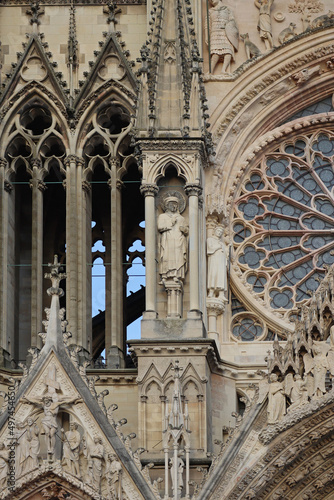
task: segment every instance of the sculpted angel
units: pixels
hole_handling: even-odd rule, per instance
[[[311,373],[313,376],[313,387],[311,391],[311,395],[319,397],[326,393],[325,382],[326,374],[329,367],[329,363],[327,358],[327,354],[330,348],[330,346],[324,341],[313,341],[312,351],[313,353],[313,358],[309,353],[305,354],[303,358],[305,367],[305,373],[307,374]]]
[[[239,41],[239,33],[232,10],[228,7],[222,4],[222,0],[211,0],[212,7],[209,10],[209,22],[205,25],[209,24],[209,35],[207,32],[207,44],[210,40],[211,73],[214,73],[215,68],[219,61],[223,61],[222,73],[230,73],[230,64],[235,58],[235,52],[238,51]]]
[[[270,375],[270,379],[268,399],[268,410],[267,408],[268,416],[268,424],[273,424],[279,421],[286,413],[286,398],[284,392],[284,388],[282,383],[278,381],[278,376],[274,373]]]

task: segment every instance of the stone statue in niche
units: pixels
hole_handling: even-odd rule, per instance
[[[66,432],[62,428],[61,430],[63,437],[63,458],[65,461],[69,472],[73,475],[81,479],[81,476],[79,464],[79,458],[81,438],[80,434],[78,430],[78,425],[75,421],[70,424],[70,430]]]
[[[172,280],[177,283],[183,282],[187,269],[187,251],[188,241],[187,243],[188,227],[184,218],[180,213],[180,202],[179,197],[171,193],[164,198],[164,207],[165,213],[159,215],[158,220],[158,230],[160,234],[160,272],[162,283],[165,283],[166,280]]]
[[[121,498],[122,488],[122,468],[121,463],[117,460],[117,456],[114,454],[108,454],[108,465],[106,473],[109,489],[109,495],[108,500],[117,500]]]
[[[303,404],[308,402],[308,393],[306,381],[298,374],[292,375],[294,374],[290,373],[285,377],[285,394],[290,397],[291,404],[288,409],[288,411],[291,411],[297,407]]]
[[[100,493],[103,468],[104,456],[104,448],[102,443],[102,439],[99,437],[94,437],[94,444],[88,451],[88,458],[87,456],[88,464],[88,470],[90,482]]]
[[[179,457],[178,456],[177,461],[175,465],[175,460],[173,456],[170,460],[171,469],[170,470],[171,474],[172,486],[174,498],[175,498],[175,488],[177,488],[177,498],[180,498],[181,496],[182,491],[183,487],[183,472],[185,465],[183,460]],[[176,474],[176,470],[174,469],[177,469],[177,484],[175,484]]]
[[[228,257],[227,250],[224,243],[221,238],[223,234],[223,227],[219,225],[216,228],[213,236],[208,238],[207,239],[208,272],[207,284],[208,294],[209,298],[217,297],[223,301],[227,301],[225,294],[227,287],[227,267]]]
[[[0,491],[4,491],[7,486],[8,462],[9,460],[9,450],[8,450],[3,442],[0,442]]]
[[[275,0],[255,0],[254,2],[256,7],[259,9],[259,18],[257,27],[260,35],[260,38],[264,41],[266,50],[268,51],[272,49],[273,47],[272,29],[271,22],[271,13],[270,15],[272,5]]]
[[[209,22],[206,22],[206,30],[209,23],[209,33],[206,33],[206,43],[210,46],[211,68],[211,72],[214,73],[215,68],[220,60],[223,60],[222,73],[230,73],[230,63],[234,60],[235,52],[238,51],[239,41],[239,34],[233,12],[230,8],[222,4],[222,0],[211,0],[212,7],[209,10]]]
[[[268,406],[267,410],[268,416],[268,424],[273,424],[279,421],[286,413],[286,398],[284,392],[284,388],[282,383],[278,381],[278,377],[274,372],[270,376],[270,380],[268,398]]]
[[[324,341],[313,341],[312,350],[314,357],[307,353],[304,355],[303,359],[305,367],[305,371],[306,375],[311,374],[313,375],[313,379],[308,378],[309,383],[312,382],[312,387],[310,391],[312,396],[319,397],[326,393],[325,381],[326,377],[327,370],[329,369],[329,364],[327,356],[328,351],[330,350],[330,346]]]

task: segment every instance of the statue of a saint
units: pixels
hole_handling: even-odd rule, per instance
[[[302,378],[299,374],[291,375],[293,374],[288,374],[285,379],[285,394],[289,396],[291,401],[291,405],[289,406],[288,411],[291,411],[303,404],[308,402],[308,391],[306,381],[302,379]]]
[[[21,435],[18,439],[18,445],[20,448],[20,471],[22,475],[30,471],[39,467],[40,442],[39,439],[39,429],[37,425],[32,418],[28,418],[26,425],[21,427],[22,431]]]
[[[270,380],[268,398],[268,406],[267,410],[268,416],[268,424],[273,424],[279,421],[286,413],[286,398],[284,393],[283,384],[279,382],[276,374],[272,373],[270,376]]]
[[[122,472],[122,468],[121,463],[117,460],[117,456],[114,454],[108,454],[108,467],[106,473],[109,489],[110,487],[110,500],[117,500],[122,497],[120,496],[122,489],[121,478]]]
[[[175,465],[175,460],[173,456],[170,460],[171,469],[170,470],[171,474],[172,486],[174,496],[175,498],[175,487],[178,490],[177,495],[178,498],[181,497],[181,493],[183,488],[183,473],[184,467],[185,465],[183,460],[179,457],[178,456],[177,461]],[[176,476],[176,472],[175,467],[177,470],[177,486],[175,483]]]
[[[211,298],[216,296],[225,301],[226,301],[225,292],[227,289],[227,265],[228,257],[225,246],[221,238],[223,234],[223,230],[222,226],[217,226],[213,236],[207,239],[208,272],[207,285],[208,293],[208,297]]]
[[[258,32],[259,30],[260,38],[264,41],[267,52],[273,48],[273,43],[271,22],[270,11],[274,0],[254,0],[255,6],[259,9]]]
[[[66,432],[61,428],[64,438],[63,443],[63,457],[66,462],[69,472],[80,479],[81,477],[80,469],[79,464],[79,457],[81,438],[80,434],[78,430],[78,425],[75,421],[70,424],[70,430]]]
[[[173,279],[176,283],[184,281],[187,268],[187,243],[188,227],[183,216],[179,212],[179,199],[175,196],[167,196],[165,199],[165,213],[159,215],[158,220],[158,230],[161,234],[160,243],[160,273],[163,284],[167,279]]]
[[[312,395],[318,397],[319,397],[326,393],[325,381],[326,377],[327,370],[329,369],[329,363],[327,358],[327,354],[330,348],[326,341],[313,341],[312,351],[314,356],[313,359],[310,354],[306,353],[303,358],[305,367],[305,373],[307,374],[311,373],[313,376],[313,386]]]
[[[223,62],[222,73],[230,73],[230,65],[234,58],[235,52],[238,51],[239,41],[239,34],[235,19],[232,10],[228,7],[222,4],[222,0],[211,0],[212,7],[209,10],[209,22],[205,25],[209,24],[209,35],[208,32],[206,38],[207,44],[210,36],[211,73],[214,73],[215,67],[222,58]]]
[[[104,448],[102,443],[102,439],[99,437],[94,437],[94,446],[89,450],[88,465],[92,483],[95,488],[100,492],[101,488],[102,472],[103,463],[104,459]]]

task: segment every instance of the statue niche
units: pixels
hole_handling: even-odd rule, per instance
[[[164,212],[159,215],[157,224],[160,236],[159,249],[159,272],[161,280],[159,284],[164,285],[167,292],[168,300],[168,308],[167,317],[181,317],[182,313],[182,301],[183,285],[187,270],[188,260],[188,236],[189,230],[185,218],[180,214],[185,210],[186,202],[182,195],[176,191],[168,191],[162,198],[161,206]]]

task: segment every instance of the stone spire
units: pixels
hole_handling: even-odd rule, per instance
[[[138,115],[138,128],[143,135],[148,132],[151,137],[172,138],[182,137],[201,138],[209,139],[207,132],[207,111],[205,92],[202,77],[201,63],[195,34],[190,0],[153,0],[151,13],[150,28],[146,45],[142,47],[140,61],[142,66],[139,72],[141,80],[141,104]]]
[[[174,381],[173,398],[169,412],[168,401],[165,402],[165,428],[163,432],[163,445],[165,457],[165,498],[169,498],[168,476],[169,472],[168,466],[171,465],[170,471],[173,495],[172,498],[176,500],[181,497],[184,482],[183,479],[183,470],[185,467],[185,497],[189,499],[189,482],[190,446],[189,435],[190,431],[188,427],[189,420],[188,407],[187,401],[182,402],[181,371],[184,369],[179,366],[179,362],[177,359],[171,369],[174,371]],[[168,460],[170,446],[173,452],[172,457]],[[185,452],[186,464],[181,457]]]
[[[74,5],[73,0],[71,0],[70,11],[69,25],[68,52],[67,56],[68,58],[67,65],[69,69],[69,88],[70,98],[74,98],[74,88],[76,84],[77,73],[78,63],[78,44],[76,32],[76,28],[75,9]]]

